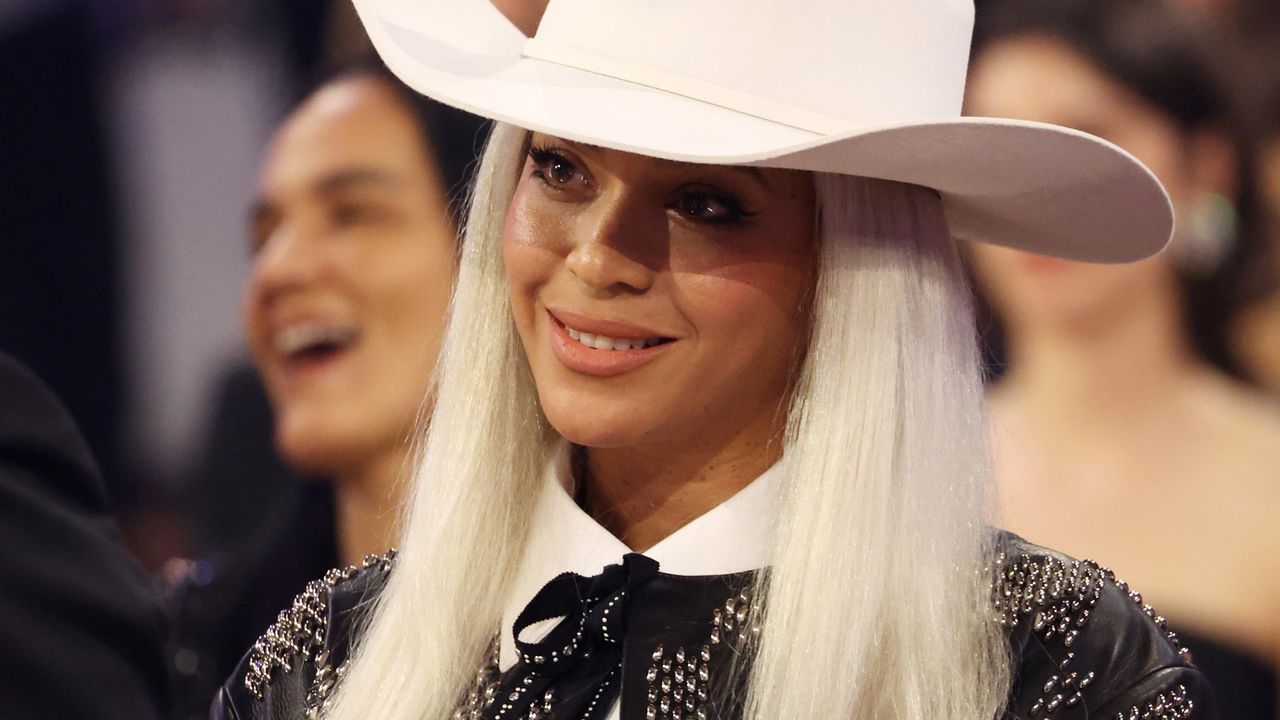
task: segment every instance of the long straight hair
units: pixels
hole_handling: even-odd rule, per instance
[[[989,602],[995,554],[986,524],[988,471],[979,368],[968,291],[937,195],[923,188],[844,176],[817,175],[820,256],[811,337],[789,408],[784,453],[787,463],[772,569],[757,581],[764,612],[755,663],[733,670],[747,674],[746,719],[795,717],[992,719],[1002,710],[1009,685],[1007,649]],[[466,231],[459,281],[437,371],[436,398],[405,520],[400,557],[357,640],[352,662],[326,716],[332,720],[436,720],[449,718],[472,684],[501,621],[503,601],[526,541],[543,464],[557,437],[539,408],[533,380],[513,325],[500,247],[505,217],[522,165],[527,132],[497,125],[480,167]]]

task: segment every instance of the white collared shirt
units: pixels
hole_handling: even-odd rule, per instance
[[[500,641],[499,667],[504,673],[515,664],[517,658],[512,631],[515,619],[539,590],[558,575],[570,571],[587,577],[599,574],[608,565],[620,563],[626,554],[634,552],[580,508],[574,500],[570,446],[565,442],[553,453],[544,472],[543,483],[524,555],[504,607]],[[721,504],[701,515],[643,553],[658,563],[661,572],[677,575],[720,575],[759,569],[769,564],[777,505],[776,484],[781,470],[778,463]],[[616,701],[607,720],[619,719],[619,707]]]

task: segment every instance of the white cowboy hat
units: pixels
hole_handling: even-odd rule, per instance
[[[952,233],[958,238],[988,242],[1076,260],[1124,263],[1150,256],[1168,244],[1174,220],[1169,199],[1154,174],[1123,149],[1085,133],[1043,123],[960,116],[973,21],[971,0],[550,0],[535,37],[526,38],[487,0],[354,0],[359,15],[383,62],[410,87],[439,101],[485,117],[580,142],[672,160],[790,168],[882,178],[931,187],[940,193]]]

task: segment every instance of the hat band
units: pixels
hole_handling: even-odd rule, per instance
[[[523,57],[542,61],[632,83],[716,106],[822,136],[840,135],[853,130],[854,126],[848,121],[690,78],[541,40],[536,37],[525,40],[522,53]]]

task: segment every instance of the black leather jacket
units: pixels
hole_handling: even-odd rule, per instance
[[[1210,687],[1161,617],[1109,571],[1005,535],[999,582],[993,593],[994,616],[1006,629],[1013,654],[1013,686],[1005,719],[1210,720],[1215,717]],[[216,697],[211,714],[213,720],[276,720],[317,717],[347,658],[357,609],[382,588],[393,560],[371,556],[362,567],[333,572],[313,583],[257,644]],[[750,634],[739,632],[749,624],[750,602],[735,590],[746,585],[747,575],[691,579],[660,575],[647,586],[669,603],[681,591],[682,614],[703,603],[712,623],[671,623],[637,643],[628,624],[626,644],[638,645],[638,656],[620,649],[622,719],[698,716],[709,707],[706,664],[715,665],[716,646]],[[496,669],[496,644],[488,665],[480,670],[473,693],[461,699],[458,717],[479,720],[493,716],[499,708],[491,698],[506,699],[536,671],[522,661],[503,674]],[[513,717],[581,717],[582,708],[541,713],[535,709],[507,713]],[[558,686],[573,682],[572,672],[554,681]],[[680,670],[688,662],[688,676]]]

